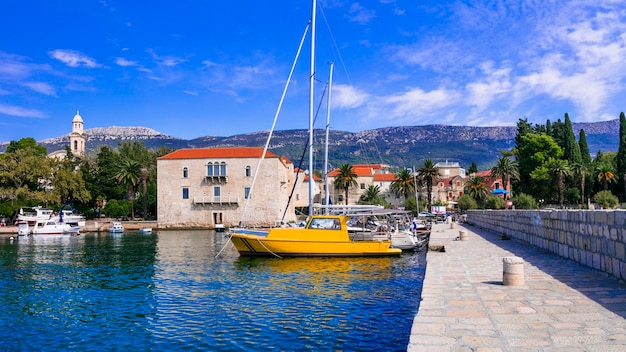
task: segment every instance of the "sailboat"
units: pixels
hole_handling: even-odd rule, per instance
[[[354,256],[388,256],[401,254],[402,250],[391,246],[392,242],[389,236],[373,236],[369,233],[356,233],[348,230],[347,222],[350,218],[344,215],[313,214],[312,190],[313,182],[309,182],[309,212],[310,216],[304,227],[273,228],[268,231],[250,231],[243,229],[234,229],[229,232],[229,237],[241,256],[259,256],[292,257],[298,256],[315,257],[339,256],[343,257]],[[309,83],[309,167],[313,166],[313,135],[314,107],[315,39],[316,13],[317,1],[312,0],[311,29],[311,55]]]

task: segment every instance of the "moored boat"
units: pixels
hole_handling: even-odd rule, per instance
[[[40,234],[67,234],[72,235],[79,234],[81,228],[69,223],[65,223],[53,218],[45,221],[36,221],[34,226],[31,232],[33,235]]]
[[[124,232],[124,228],[121,222],[112,222],[110,227],[109,230],[110,233],[122,233]]]
[[[387,238],[376,238],[375,234],[364,232],[349,232],[346,222],[348,217],[341,215],[315,215],[310,218],[305,227],[272,228],[265,234],[253,234],[243,230],[233,229],[229,234],[231,241],[242,256],[273,256],[277,257],[318,256],[381,256],[398,255],[402,253],[401,249],[391,247],[391,240]]]

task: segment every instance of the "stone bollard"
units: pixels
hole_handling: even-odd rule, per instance
[[[457,228],[456,227],[456,222],[451,222],[450,224],[450,228],[453,229]]]
[[[467,241],[468,239],[467,231],[465,231],[461,230],[460,232],[459,230],[459,239],[462,241]]]
[[[524,273],[524,260],[519,257],[503,257],[503,285],[508,286],[520,286],[525,284]]]

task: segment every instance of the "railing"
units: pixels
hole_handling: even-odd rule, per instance
[[[239,204],[239,197],[233,196],[213,196],[209,197],[194,197],[193,201],[195,205],[196,204]]]

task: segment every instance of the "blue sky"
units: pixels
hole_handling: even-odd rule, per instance
[[[2,0],[0,16],[0,137],[0,142],[28,137],[43,139],[70,133],[72,117],[79,109],[87,128],[114,126],[145,126],[176,137],[190,139],[202,136],[224,136],[269,130],[311,11],[310,0],[252,2],[235,0],[137,1],[105,0],[58,1]],[[514,125],[520,117],[536,123],[562,118],[567,111],[573,122],[590,122],[616,119],[626,108],[626,3],[622,1],[366,1],[318,0],[316,79],[316,104],[328,79],[329,62],[334,62],[331,129],[355,132],[381,127],[436,124],[481,126]],[[308,95],[309,45],[307,38],[278,120],[277,129],[308,128]],[[322,111],[316,127],[324,128],[326,102],[322,102]]]

